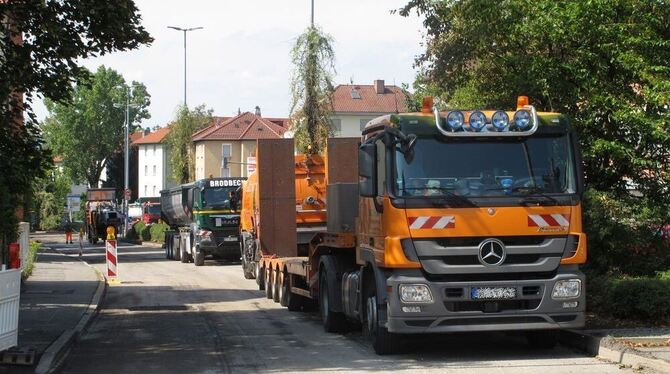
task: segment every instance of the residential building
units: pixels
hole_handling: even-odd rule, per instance
[[[333,111],[332,118],[336,137],[360,137],[362,130],[369,121],[379,116],[391,113],[401,113],[407,111],[406,98],[401,88],[393,85],[385,85],[384,80],[375,80],[372,85],[338,85],[335,89],[332,96]]]
[[[164,127],[152,132],[145,131],[145,135],[135,141],[131,144],[138,149],[138,199],[155,198],[160,196],[160,191],[176,185],[171,178],[171,171],[169,165],[169,153],[166,145],[164,141],[170,131],[170,127]]]
[[[263,118],[257,106],[255,113],[247,112],[241,113],[234,117],[226,119],[216,118],[210,126],[195,133],[192,138],[195,144],[195,179],[203,179],[209,177],[246,177],[253,171],[255,163],[256,139],[264,139],[281,138],[286,131],[287,118]]]

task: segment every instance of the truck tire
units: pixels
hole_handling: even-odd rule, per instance
[[[319,278],[319,309],[325,332],[341,332],[346,330],[346,318],[343,313],[331,311],[331,306],[329,294],[329,287],[333,287],[336,285],[329,285],[327,279],[327,274],[325,268],[321,270]]]
[[[557,344],[559,335],[557,330],[538,330],[536,331],[530,331],[526,332],[526,336],[527,342],[530,348],[539,349],[553,349]]]
[[[245,279],[252,279],[256,278],[255,271],[255,265],[253,261],[249,261],[248,257],[245,253],[250,249],[246,247],[251,246],[249,235],[243,234],[241,238],[240,247],[241,251],[241,259],[243,272]]]
[[[275,269],[273,273],[274,277],[273,282],[273,287],[272,298],[274,302],[280,302],[280,293],[282,292],[281,287],[281,279],[283,275],[283,271],[279,271],[279,269]]]
[[[265,288],[265,269],[261,267],[260,262],[255,263],[257,271],[256,276],[256,282],[260,291],[263,291]]]
[[[171,249],[172,235],[166,233],[165,236],[165,255],[166,259],[171,259]]]
[[[390,333],[381,321],[386,314],[386,305],[380,305],[377,295],[377,291],[373,274],[364,285],[364,298],[363,296],[364,307],[363,333],[370,341],[376,354],[381,355],[392,354],[398,352],[399,348],[400,340],[398,335]]]
[[[182,260],[181,259],[181,241],[180,236],[175,235],[173,238],[173,246],[172,244],[173,251],[173,255],[172,259],[178,261]]]
[[[194,261],[195,266],[203,266],[205,261],[205,253],[197,248],[195,248],[195,252]]]
[[[281,273],[279,289],[279,302],[281,306],[286,307],[288,306],[289,297],[291,293],[290,290],[290,273],[289,275],[286,268]]]
[[[189,261],[189,255],[186,251],[185,244],[183,241],[180,246],[180,259],[181,263],[188,263]]]
[[[272,280],[273,276],[271,267],[265,269],[265,294],[267,299],[272,299],[272,293],[273,287]]]

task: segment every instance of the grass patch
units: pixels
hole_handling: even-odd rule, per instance
[[[22,273],[21,275],[23,280],[26,280],[32,273],[34,269],[34,264],[37,257],[37,254],[41,248],[42,244],[37,242],[31,241],[29,247],[29,251],[24,263]]]

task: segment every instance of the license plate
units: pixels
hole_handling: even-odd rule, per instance
[[[471,299],[511,299],[516,297],[516,288],[512,287],[479,287],[471,289]]]
[[[236,237],[227,237],[223,239],[225,240],[223,241],[227,242],[238,241],[238,238]]]

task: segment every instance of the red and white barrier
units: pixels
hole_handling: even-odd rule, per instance
[[[106,240],[106,254],[107,274],[108,280],[112,281],[116,281],[118,278],[118,271],[117,267],[118,263],[117,248],[117,240]]]

